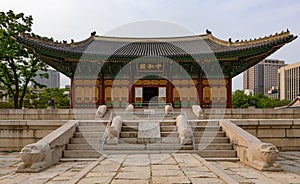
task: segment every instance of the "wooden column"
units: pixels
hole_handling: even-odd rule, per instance
[[[232,78],[228,78],[228,80],[227,78],[228,84],[226,88],[227,88],[227,101],[226,108],[232,108]]]
[[[134,104],[134,91],[132,90],[135,90],[134,85],[134,75],[132,71],[132,67],[133,67],[131,63],[129,63],[130,72],[129,75],[129,84],[128,88],[129,92],[128,95],[129,95],[128,99],[128,103],[130,104]]]
[[[202,108],[203,108],[202,104],[203,106],[203,91],[202,78],[199,77],[197,87],[198,97],[198,99],[199,97],[198,102],[201,107]]]
[[[132,90],[136,89],[134,87],[134,81],[132,77],[130,77],[130,80],[128,88],[129,90],[129,97],[128,101],[130,101],[127,103],[131,104],[134,104],[134,91]]]
[[[168,80],[166,88],[167,92],[166,96],[167,95],[166,103],[172,103],[173,106],[173,99],[172,101],[173,97],[173,87],[172,83]]]
[[[74,91],[75,87],[73,85],[73,79],[71,79],[70,90],[70,95],[69,93],[70,99],[70,108],[73,108],[73,98],[76,97],[72,95],[75,95],[75,89]]]
[[[99,89],[98,87],[99,91],[99,95],[98,93],[99,97],[99,101],[98,99],[99,105],[101,105],[105,104],[104,99],[104,89],[105,91],[104,85],[104,81],[101,77],[99,80]]]

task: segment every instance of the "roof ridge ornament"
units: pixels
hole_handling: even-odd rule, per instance
[[[211,31],[207,29],[206,30],[207,35],[208,34],[212,34],[212,31]]]
[[[96,31],[92,31],[94,32],[91,32],[91,36],[96,36]]]

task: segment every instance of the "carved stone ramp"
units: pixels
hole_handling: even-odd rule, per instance
[[[158,122],[141,122],[139,123],[138,134],[138,138],[153,138],[157,139],[161,138],[160,127],[160,123]]]

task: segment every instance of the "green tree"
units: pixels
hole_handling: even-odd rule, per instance
[[[232,107],[235,108],[246,108],[250,105],[248,103],[249,101],[249,96],[245,95],[243,91],[241,90],[236,90],[232,95]]]
[[[49,88],[45,88],[43,92],[35,92],[31,90],[30,92],[26,94],[26,97],[24,101],[24,106],[28,108],[46,108],[49,100],[53,98],[54,98],[55,102],[55,107],[60,108],[69,108],[70,104],[69,94],[68,96],[69,89]]]
[[[31,33],[32,20],[32,16],[26,16],[22,13],[16,14],[11,10],[6,13],[4,12],[0,12],[0,78],[0,86],[12,96],[14,100],[14,108],[22,108],[23,104],[23,101],[28,89],[28,84],[31,82],[39,86],[40,84],[36,83],[33,78],[36,76],[36,72],[39,70],[45,71],[47,69],[46,65],[42,62],[35,56],[29,53],[28,50],[18,43],[14,38],[20,33]],[[46,74],[42,74],[41,73],[42,77],[46,77]]]
[[[232,98],[232,104],[233,108],[246,108],[250,106],[251,105],[253,105],[257,108],[271,108],[284,106],[290,103],[292,101],[286,100],[272,99],[268,97],[263,95],[262,93],[258,93],[253,95],[248,95],[250,96],[245,95],[243,91],[241,90],[237,90],[233,93]]]

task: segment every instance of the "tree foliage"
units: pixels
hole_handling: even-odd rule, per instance
[[[260,93],[253,95],[247,95],[241,90],[237,90],[233,93],[232,98],[232,104],[233,108],[247,108],[250,106],[254,106],[257,108],[271,108],[284,106],[290,103],[292,101],[286,100],[272,99],[265,96],[261,93]]]
[[[16,14],[11,10],[6,13],[4,12],[0,12],[0,78],[0,87],[13,97],[14,107],[17,108],[22,108],[24,98],[28,89],[28,84],[31,82],[37,85],[40,85],[33,80],[38,70],[46,71],[46,65],[42,62],[35,56],[29,53],[27,49],[23,47],[14,38],[20,33],[31,33],[32,20],[32,16],[26,16],[22,13]],[[47,77],[46,74],[42,74],[41,73],[42,77]]]
[[[54,98],[56,108],[69,108],[70,104],[70,99],[68,93],[69,89],[49,88],[45,88],[44,91],[40,92],[36,93],[38,92],[31,91],[27,94],[25,98],[24,105],[27,108],[46,108],[48,105],[48,101],[53,98]]]

